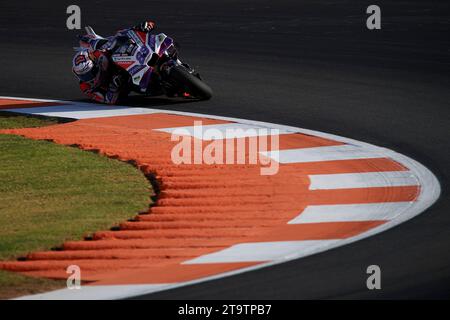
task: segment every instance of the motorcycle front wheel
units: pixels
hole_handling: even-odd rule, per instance
[[[169,76],[170,80],[175,81],[181,91],[188,93],[192,96],[203,100],[207,100],[211,99],[213,93],[211,88],[204,82],[196,76],[191,73],[183,66],[175,66],[170,69]]]

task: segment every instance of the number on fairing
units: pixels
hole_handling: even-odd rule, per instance
[[[137,61],[141,64],[144,64],[145,62],[145,60],[149,53],[149,49],[146,47],[142,47],[138,53],[137,52],[136,57]]]

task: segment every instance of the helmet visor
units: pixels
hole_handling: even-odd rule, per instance
[[[94,80],[98,73],[98,66],[94,66],[91,70],[87,72],[80,75],[77,74],[77,77],[83,82],[89,82],[93,80]]]

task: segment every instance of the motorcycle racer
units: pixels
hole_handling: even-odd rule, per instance
[[[97,102],[109,104],[115,104],[123,95],[127,95],[125,83],[127,81],[116,69],[110,61],[110,55],[117,45],[117,39],[119,38],[130,29],[147,33],[152,31],[156,25],[153,21],[145,21],[140,24],[129,29],[121,30],[116,33],[111,39],[104,41],[99,47],[99,44],[92,46],[99,49],[94,50],[88,49],[83,49],[77,52],[74,57],[72,63],[72,70],[78,79],[81,91],[91,99]]]

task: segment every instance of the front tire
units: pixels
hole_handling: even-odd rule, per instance
[[[204,100],[208,100],[211,99],[213,93],[211,88],[205,83],[197,77],[189,72],[185,67],[181,66],[175,66],[170,69],[169,76],[172,80],[176,82],[180,90],[188,93],[194,97]]]

